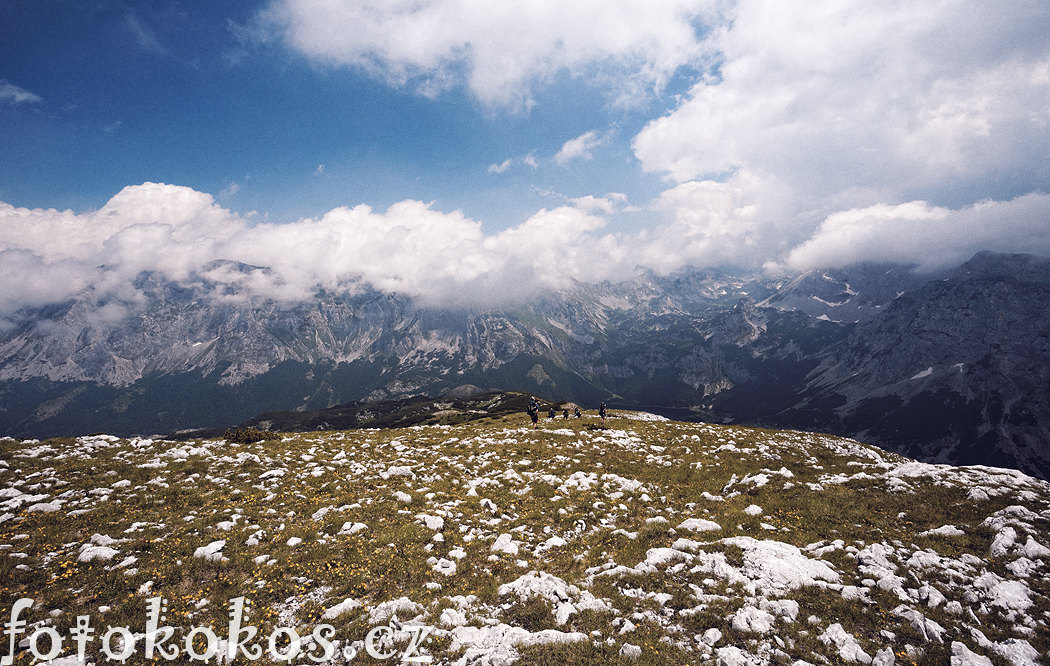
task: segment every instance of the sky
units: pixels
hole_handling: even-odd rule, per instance
[[[471,0],[278,0],[190,2],[7,0],[0,5],[0,267],[5,276],[0,315],[90,292],[103,301],[135,302],[134,275],[152,269],[184,283],[209,277],[229,299],[234,291],[294,302],[323,289],[354,289],[366,284],[434,303],[499,301],[582,282],[727,266],[778,273],[877,261],[904,262],[930,270],[958,263],[980,250],[1050,254],[1050,7],[1045,1],[898,0],[669,0],[478,2]],[[215,260],[241,261],[260,270],[230,271]]]

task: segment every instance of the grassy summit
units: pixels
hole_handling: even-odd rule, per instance
[[[264,664],[271,660],[266,641],[281,626],[308,637],[319,624],[332,624],[331,657],[325,659],[323,642],[302,642],[296,663],[355,663],[397,663],[420,625],[433,627],[419,653],[446,664],[702,664],[947,663],[949,655],[1001,664],[1050,663],[1050,485],[1010,470],[926,465],[845,439],[805,433],[674,422],[643,414],[616,412],[602,430],[593,412],[580,419],[542,419],[536,431],[518,414],[455,425],[299,434],[262,442],[124,440],[103,436],[35,441],[0,440],[0,620],[7,622],[18,598],[34,598],[23,640],[44,621],[66,639],[61,654],[78,664],[68,630],[86,615],[97,632],[85,651],[98,664],[101,638],[109,626],[144,633],[148,600],[162,596],[177,647],[194,627],[211,627],[220,652],[226,650],[231,600],[247,599],[243,625],[256,626]],[[397,655],[381,661],[366,654],[366,636],[377,626],[394,626],[376,644]],[[293,652],[287,631],[274,640],[277,655]],[[193,649],[206,652],[209,637],[198,631]],[[24,648],[14,663],[31,664],[34,655]],[[0,657],[7,654],[8,636],[0,632]],[[143,655],[142,640],[129,664]]]

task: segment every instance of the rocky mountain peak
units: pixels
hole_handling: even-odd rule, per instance
[[[244,290],[218,288],[237,281],[209,279],[218,270],[248,277],[265,268],[220,261],[179,283],[144,272],[122,300],[100,304],[93,295],[8,316],[0,332],[0,431],[30,436],[109,430],[121,434],[230,426],[265,411],[322,409],[362,400],[395,400],[422,394],[435,397],[465,385],[521,391],[587,405],[602,401],[655,408],[691,418],[809,428],[856,436],[924,459],[1005,464],[1050,477],[1050,259],[982,253],[954,271],[925,276],[902,266],[869,264],[783,277],[710,271],[667,276],[645,275],[619,283],[583,284],[514,306],[439,308],[369,289],[317,293],[310,301],[254,301]]]

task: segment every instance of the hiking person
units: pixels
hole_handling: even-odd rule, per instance
[[[563,418],[568,419],[569,417],[569,413],[567,408],[564,408],[563,413]]]
[[[549,417],[549,419],[555,419],[556,417],[556,410],[554,406],[551,406],[548,413]]]
[[[599,408],[599,415],[601,419],[603,428],[605,425],[607,413],[606,404],[603,402],[601,402]]]
[[[539,406],[534,397],[530,402],[527,411],[531,419],[534,429],[538,428],[538,414]]]
[[[574,418],[581,418],[582,416],[578,406],[575,409],[574,414]]]

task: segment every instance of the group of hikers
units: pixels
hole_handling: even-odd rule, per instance
[[[537,400],[532,398],[526,412],[530,415],[534,430],[538,426],[540,406]],[[599,406],[598,411],[603,426],[605,425],[607,410],[605,402],[601,402]],[[549,408],[548,415],[549,420],[557,418],[557,410],[553,405]],[[582,415],[578,406],[573,405],[574,413],[572,417],[581,419]],[[563,410],[563,416],[566,420],[570,417],[567,405]]]

